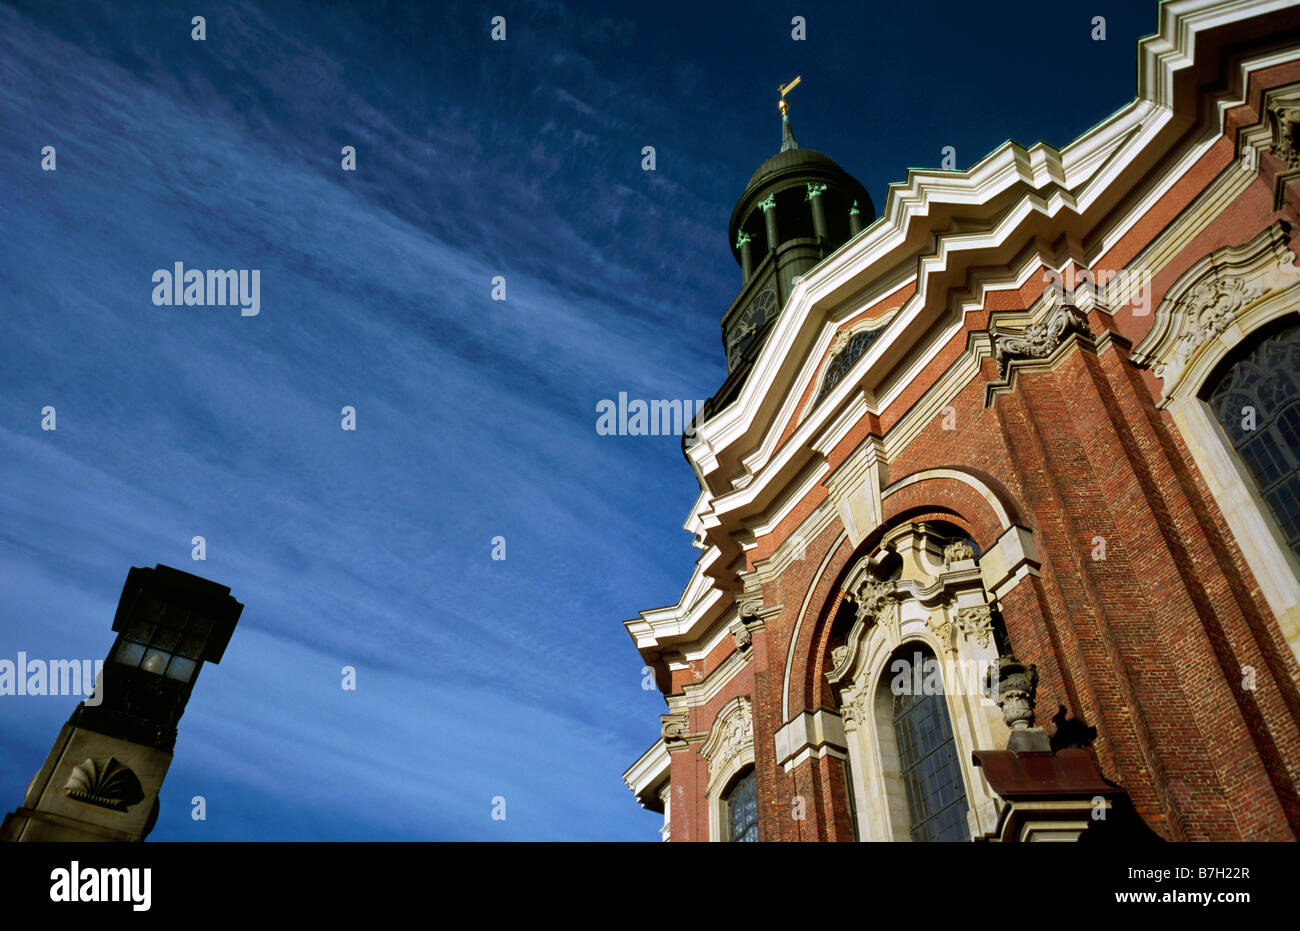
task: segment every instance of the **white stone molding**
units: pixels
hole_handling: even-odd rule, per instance
[[[752,651],[734,651],[700,680],[695,682],[685,682],[682,687],[684,707],[691,709],[705,706],[720,694],[733,679],[748,665],[752,658]],[[734,633],[729,626],[728,633],[734,637]]]
[[[888,481],[888,465],[883,452],[883,445],[878,437],[869,436],[855,449],[825,482],[829,497],[836,508],[851,543],[856,546],[883,521],[882,488]]]
[[[999,601],[1026,576],[1038,576],[1041,561],[1032,531],[1019,526],[1009,526],[992,548],[981,556],[979,564],[984,586]]]
[[[661,738],[653,744],[623,775],[624,782],[635,795],[643,808],[655,810],[655,801],[659,796],[659,790],[668,783],[670,768],[670,755],[664,742]]]
[[[671,795],[670,766],[670,755],[662,738],[651,746],[623,775],[623,780],[642,808],[664,814],[664,821],[660,830],[661,840],[668,840],[670,835],[670,801]]]
[[[774,738],[778,765],[782,766],[785,772],[789,772],[805,760],[830,756],[840,759],[846,759],[845,731],[839,714],[820,709],[815,712],[802,712],[778,730]]]
[[[739,696],[726,704],[719,712],[707,738],[699,751],[708,768],[709,778],[705,795],[709,812],[709,839],[722,841],[726,823],[725,802],[721,795],[732,779],[747,767],[754,764],[754,747],[752,705],[748,696]]]

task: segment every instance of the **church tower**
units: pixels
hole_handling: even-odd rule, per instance
[[[864,187],[827,155],[798,145],[791,126],[785,95],[801,80],[797,78],[781,89],[782,144],[779,151],[764,161],[752,175],[730,218],[729,234],[734,257],[742,269],[742,288],[722,318],[722,332],[729,376],[711,406],[724,407],[741,387],[761,348],[768,331],[799,279],[869,225],[875,216],[872,202]]]
[[[229,587],[162,565],[130,569],[111,629],[117,633],[92,697],[80,703],[60,732],[43,766],[30,783],[22,807],[7,815],[0,829],[0,841],[34,842],[95,841],[142,841],[158,819],[160,789],[170,764],[179,722],[204,662],[219,663],[244,606],[231,597]]]

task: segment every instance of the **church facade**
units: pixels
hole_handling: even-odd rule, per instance
[[[798,145],[783,110],[783,149],[758,168],[732,214],[730,236],[744,285],[722,321],[729,376],[698,417],[684,450],[702,489],[686,521],[700,555],[679,602],[624,622],[667,702],[657,740],[623,777],[642,806],[664,813],[664,840],[1295,840],[1300,834],[1300,160],[1300,5],[1179,0],[1161,5],[1158,32],[1139,43],[1138,94],[1130,104],[1063,149],[1007,143],[967,171],[916,171],[890,189],[878,220],[865,189],[829,157]]]

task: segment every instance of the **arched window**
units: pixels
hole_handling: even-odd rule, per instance
[[[1248,469],[1263,500],[1267,502],[1292,552],[1300,558],[1300,327],[1293,322],[1284,329],[1276,330],[1250,345],[1226,369],[1220,377],[1209,379],[1205,398],[1232,445]]]
[[[908,831],[912,841],[966,841],[971,838],[967,822],[967,799],[937,661],[929,648],[918,642],[909,642],[898,650],[886,671],[882,686],[892,697],[890,704],[892,730],[898,770],[906,794]]]
[[[836,353],[827,366],[819,392],[814,402],[815,407],[844,377],[882,331],[884,327],[874,330],[861,330],[851,336],[843,349]]]
[[[756,842],[758,838],[757,804],[755,771],[753,767],[747,767],[731,784],[723,796],[726,811],[727,829],[727,840],[734,842]]]

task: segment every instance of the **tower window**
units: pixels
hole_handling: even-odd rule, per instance
[[[754,767],[748,767],[731,785],[724,796],[728,825],[727,840],[734,842],[754,842],[758,841],[757,816],[756,781]]]
[[[1272,512],[1291,551],[1300,558],[1300,327],[1292,323],[1288,328],[1273,332],[1236,359],[1216,381],[1212,379],[1206,400],[1233,447],[1246,466],[1260,494]]]

